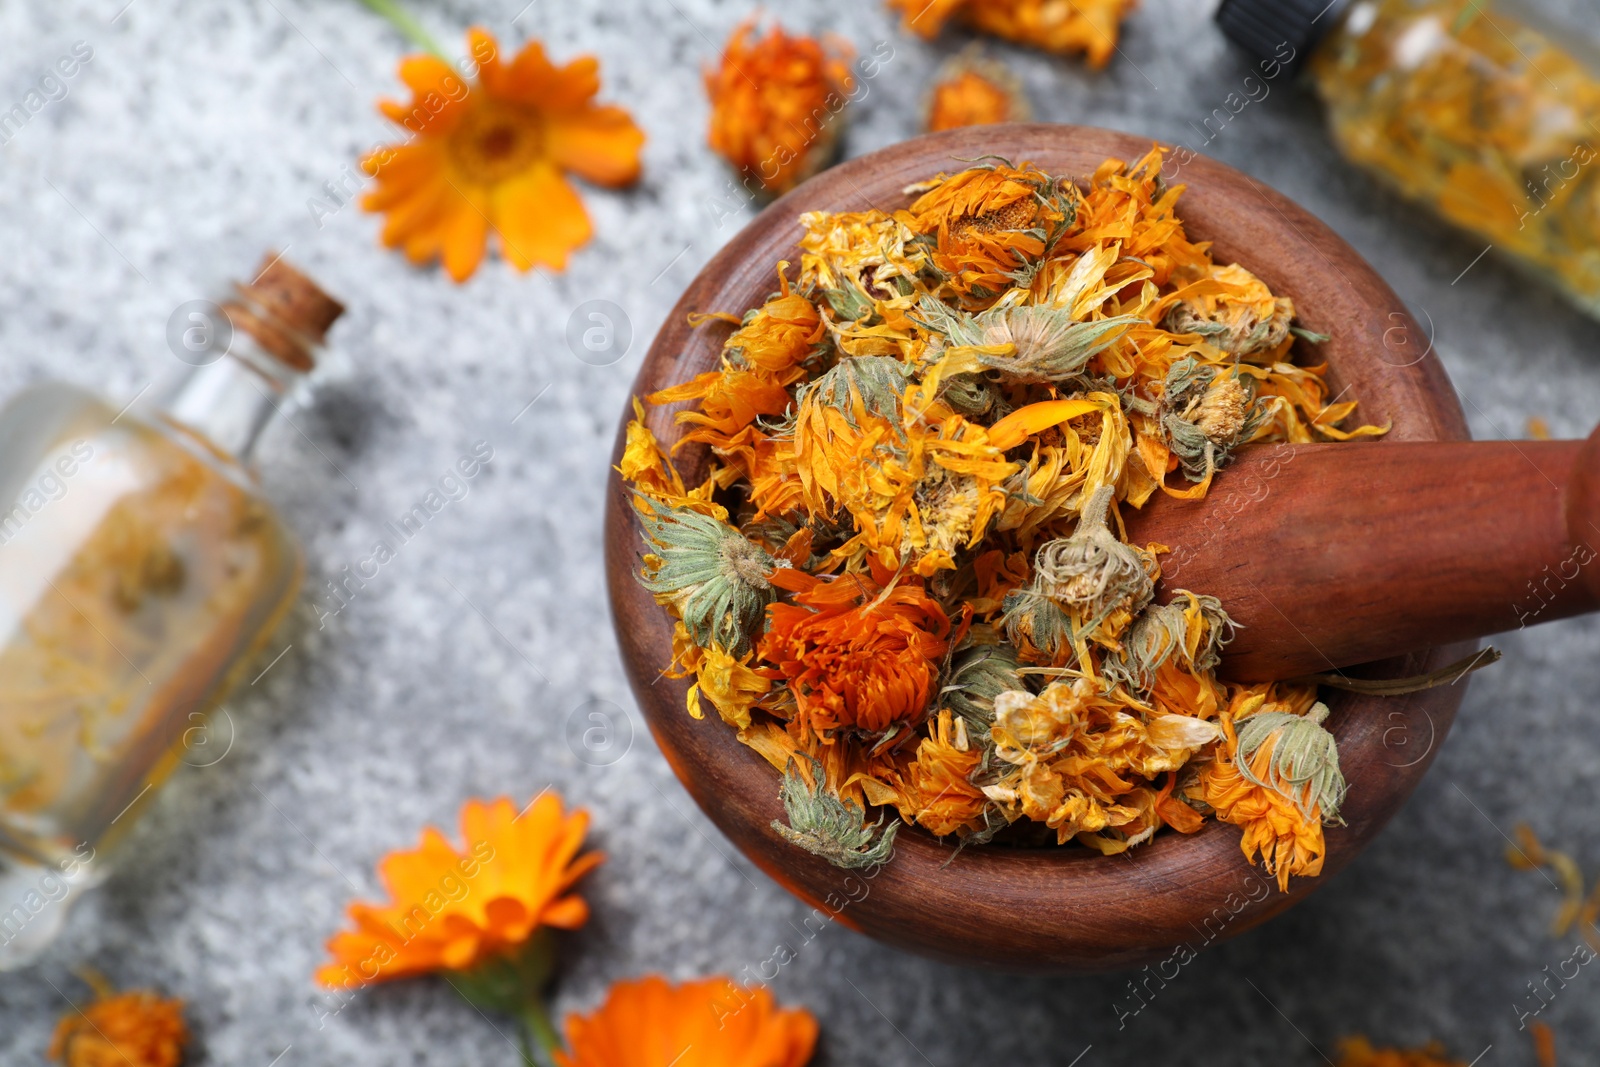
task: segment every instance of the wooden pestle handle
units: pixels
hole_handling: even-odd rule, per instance
[[[1585,441],[1394,442],[1246,446],[1200,502],[1153,497],[1143,510],[1123,509],[1130,542],[1168,544],[1157,599],[1168,601],[1177,588],[1217,596],[1241,629],[1224,654],[1223,675],[1242,680],[1281,679],[1322,672],[1600,609],[1600,566],[1592,566],[1600,549],[1600,433],[1599,428]]]

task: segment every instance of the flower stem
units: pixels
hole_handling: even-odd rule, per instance
[[[542,1003],[537,998],[531,998],[521,1007],[520,1018],[523,1025],[523,1054],[525,1063],[537,1067],[547,1067],[554,1062],[553,1053],[562,1046],[559,1035],[552,1024]]]
[[[365,6],[388,21],[406,38],[426,51],[450,65],[451,61],[442,48],[412,16],[400,6],[397,0],[360,0]]]

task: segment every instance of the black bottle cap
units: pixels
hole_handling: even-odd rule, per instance
[[[1338,22],[1351,0],[1222,0],[1215,18],[1226,36],[1254,60],[1277,59],[1292,70],[1302,65],[1312,49]],[[1293,60],[1285,61],[1282,50],[1285,44],[1292,49]]]

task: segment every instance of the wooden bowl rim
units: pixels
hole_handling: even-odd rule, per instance
[[[1032,123],[945,131],[903,142],[828,169],[769,206],[709,261],[675,306],[642,363],[619,427],[607,496],[606,563],[613,616],[630,681],[663,755],[704,812],[765,872],[823,913],[897,946],[936,957],[1015,970],[1093,970],[1135,965],[1235,935],[1291,906],[1344,866],[1366,845],[1418,784],[1464,697],[1464,684],[1393,699],[1325,694],[1351,789],[1343,828],[1330,828],[1323,876],[1294,880],[1285,894],[1241,854],[1238,829],[1210,819],[1194,836],[1167,832],[1122,857],[1103,857],[1085,848],[970,847],[952,858],[953,848],[915,827],[902,827],[892,863],[868,872],[843,872],[781,840],[769,824],[782,816],[777,772],[714,716],[694,722],[684,709],[688,681],[664,679],[658,672],[670,659],[671,622],[635,579],[642,544],[617,464],[633,399],[714,366],[726,329],[689,329],[689,311],[744,312],[776,289],[776,263],[797,258],[798,215],[807,210],[893,209],[910,202],[902,187],[987,153],[1037,164],[1048,173],[1086,178],[1105,158],[1139,159],[1155,142],[1132,135],[1088,127]],[[1392,419],[1390,440],[1467,439],[1466,422],[1438,357],[1425,349],[1424,336],[1396,295],[1355,251],[1324,224],[1273,189],[1217,161],[1194,155],[1177,170],[1186,187],[1177,208],[1192,238],[1213,240],[1217,263],[1241,262],[1279,294],[1294,297],[1303,322],[1334,337],[1323,347],[1335,393],[1349,385],[1362,402],[1353,420]],[[1372,665],[1376,675],[1429,671],[1466,654],[1471,645],[1456,645]],[[646,422],[669,449],[682,431],[671,420],[678,407],[647,408]],[[1427,745],[1419,758],[1402,746],[1422,737]]]

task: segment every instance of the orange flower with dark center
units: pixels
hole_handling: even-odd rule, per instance
[[[600,1007],[587,1015],[571,1014],[565,1022],[569,1051],[554,1052],[558,1067],[802,1067],[810,1060],[818,1034],[815,1019],[803,1009],[779,1009],[766,986],[742,987],[721,976],[672,985],[656,975],[615,984]]]
[[[97,991],[97,1000],[84,1009],[75,1009],[60,1018],[48,1050],[48,1057],[72,1067],[178,1067],[190,1036],[182,1019],[182,1001],[162,998],[147,990],[116,994],[99,979],[91,979]]]
[[[937,179],[908,209],[895,215],[916,232],[936,235],[933,264],[948,277],[948,285],[964,303],[985,303],[1014,285],[1014,274],[1045,252],[1046,243],[1036,231],[1052,232],[1068,221],[1067,208],[1076,191],[1061,187],[1031,165],[1020,169],[1001,164],[969,169]]]
[[[840,131],[840,116],[854,85],[849,66],[852,51],[844,43],[790,35],[774,24],[765,37],[757,37],[753,18],[735,29],[724,50],[722,66],[705,74],[705,84],[712,107],[709,146],[739,171],[745,184],[753,179],[770,194],[780,195],[827,165],[834,155]]]
[[[459,851],[435,828],[426,828],[418,849],[391,853],[379,863],[379,872],[391,898],[386,905],[355,903],[348,909],[355,928],[337,934],[326,944],[333,960],[318,970],[315,978],[325,986],[339,988],[407,977],[445,969],[459,971],[518,948],[544,927],[573,929],[585,924],[589,913],[585,900],[569,893],[575,882],[604,859],[601,853],[578,855],[588,824],[588,814],[580,809],[565,815],[558,797],[547,791],[519,814],[509,798],[467,801],[460,815],[465,846]]]
[[[872,577],[850,574],[826,581],[792,567],[773,572],[772,583],[795,594],[793,604],[775,603],[768,608],[769,626],[758,647],[758,658],[774,667],[775,675],[787,681],[796,706],[796,721],[820,736],[847,728],[878,735],[894,724],[917,720],[928,706],[951,635],[951,621],[915,580],[891,584],[891,574],[875,566]]]
[[[470,87],[441,60],[432,56],[410,56],[400,65],[400,76],[414,94],[409,104],[383,100],[380,110],[414,135],[407,143],[378,149],[361,161],[377,185],[361,202],[366,210],[388,214],[381,239],[419,264],[438,258],[457,283],[471,276],[482,258],[491,228],[497,234],[503,255],[522,271],[537,265],[563,270],[569,253],[589,239],[593,230],[582,202],[565,176],[568,171],[603,186],[623,186],[637,178],[643,134],[624,110],[592,102],[599,89],[598,60],[585,56],[559,68],[550,63],[538,41],[529,42],[510,63],[501,63],[495,38],[479,28],[468,33],[472,56],[479,62],[479,81]]]
[[[1030,111],[1015,77],[1000,64],[973,59],[959,60],[934,87],[929,99],[927,129],[934,131],[977,125],[1024,121],[1029,117]]]

